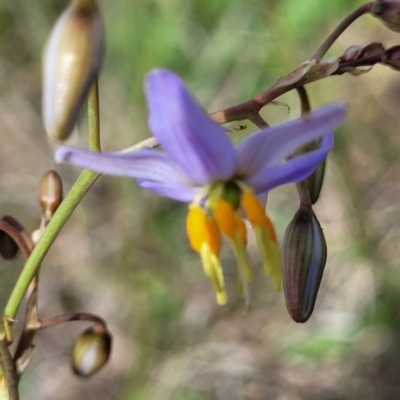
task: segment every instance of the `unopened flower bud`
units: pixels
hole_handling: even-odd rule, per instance
[[[6,260],[10,260],[14,258],[18,254],[19,248],[16,242],[4,231],[0,231],[0,256]],[[8,224],[12,225],[15,229],[19,230],[23,229],[15,219],[11,217],[7,216],[3,216],[1,219]]]
[[[326,243],[322,229],[314,213],[311,208],[301,207],[297,212],[287,228],[285,233],[283,245],[283,284],[287,308],[290,315],[295,322],[306,322],[312,314],[326,262],[327,252]]]
[[[49,170],[51,171],[46,172],[42,179],[39,195],[39,202],[45,216],[51,217],[57,209],[63,199],[63,187],[61,178],[57,172],[53,170]]]
[[[84,377],[88,377],[92,375],[104,366],[108,359],[111,352],[112,335],[107,331],[97,332],[95,328],[91,327],[82,333],[74,342],[72,350],[72,363],[73,371],[78,375]]]
[[[400,32],[400,0],[377,0],[372,4],[371,13],[373,15],[379,19],[391,30],[396,32]]]
[[[8,260],[10,260],[14,258],[18,253],[19,248],[18,247],[14,240],[6,233],[2,231],[0,231],[0,255],[3,259]]]
[[[386,65],[395,70],[399,71],[400,69],[400,46],[395,46],[390,48],[386,51],[384,59],[382,63]]]
[[[48,136],[54,140],[64,140],[69,136],[75,125],[89,90],[99,73],[102,62],[104,50],[104,32],[103,23],[95,0],[72,0],[70,6],[65,10],[56,23],[49,38],[43,57],[43,120]]]

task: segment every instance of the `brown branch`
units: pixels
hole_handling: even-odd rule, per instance
[[[96,324],[96,333],[102,333],[107,331],[106,327],[106,323],[103,319],[98,316],[94,314],[87,313],[81,312],[83,313],[73,313],[61,315],[53,317],[40,319],[40,329],[44,329],[52,327],[58,325],[62,323],[73,321],[83,321],[92,322]]]

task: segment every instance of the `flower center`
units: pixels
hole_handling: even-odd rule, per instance
[[[238,268],[238,292],[245,297],[247,310],[250,310],[250,296],[248,283],[254,279],[254,274],[247,250],[247,230],[243,217],[247,217],[253,227],[262,256],[265,272],[274,278],[275,288],[281,291],[281,274],[280,253],[273,224],[265,212],[265,207],[254,194],[252,190],[241,183],[233,181],[214,184],[210,189],[204,206],[194,203],[189,206],[189,212],[187,220],[187,232],[192,248],[200,254],[205,274],[210,278],[216,291],[218,304],[225,304],[227,299],[222,270],[219,259],[219,255],[221,247],[221,232],[226,237],[235,252]]]

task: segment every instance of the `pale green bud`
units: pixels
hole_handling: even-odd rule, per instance
[[[46,131],[49,137],[55,140],[64,140],[70,135],[76,123],[89,90],[99,74],[103,58],[104,48],[104,32],[103,23],[95,0],[73,0],[57,21],[49,37],[43,57],[43,119]]]
[[[297,212],[287,228],[285,234],[283,244],[283,284],[287,308],[290,315],[295,322],[306,322],[313,312],[314,306],[325,266],[327,254],[327,248],[325,238],[320,225],[314,213],[311,208],[301,207]]]
[[[73,345],[71,357],[72,357],[72,366],[75,373],[83,377],[89,377],[103,367],[108,360],[111,350],[112,336],[108,331],[98,332],[92,327],[83,332],[75,341]]]
[[[376,0],[372,5],[371,10],[371,14],[381,20],[385,26],[386,26],[391,30],[400,33],[400,0]]]
[[[63,187],[61,178],[57,172],[52,170],[46,172],[42,179],[39,195],[39,202],[45,216],[50,217],[54,214],[63,199]]]

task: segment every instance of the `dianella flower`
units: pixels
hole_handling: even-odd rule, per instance
[[[220,263],[221,235],[225,236],[232,245],[237,259],[240,291],[248,299],[248,282],[253,279],[253,272],[246,249],[247,233],[244,219],[249,221],[254,229],[266,272],[273,277],[276,289],[281,290],[281,260],[274,227],[265,210],[264,200],[268,191],[282,184],[301,181],[311,174],[331,149],[333,144],[332,130],[346,117],[346,107],[341,104],[328,105],[310,114],[305,118],[296,120],[258,132],[234,147],[224,129],[210,119],[196,101],[178,76],[167,70],[154,70],[147,76],[146,89],[150,115],[149,124],[154,136],[164,150],[146,149],[129,153],[98,153],[71,147],[61,147],[56,154],[57,161],[63,161],[106,174],[135,177],[140,186],[172,199],[189,203],[189,210],[187,218],[187,232],[192,248],[200,255],[205,273],[211,281],[215,289],[218,303],[223,305],[227,300],[222,268]],[[320,149],[285,161],[295,150],[309,141],[321,137]]]
[[[48,136],[54,140],[64,140],[70,135],[76,123],[89,90],[100,72],[104,50],[104,32],[103,23],[95,0],[72,0],[70,6],[65,10],[56,23],[49,37],[43,57],[43,103],[42,108],[43,120]]]

